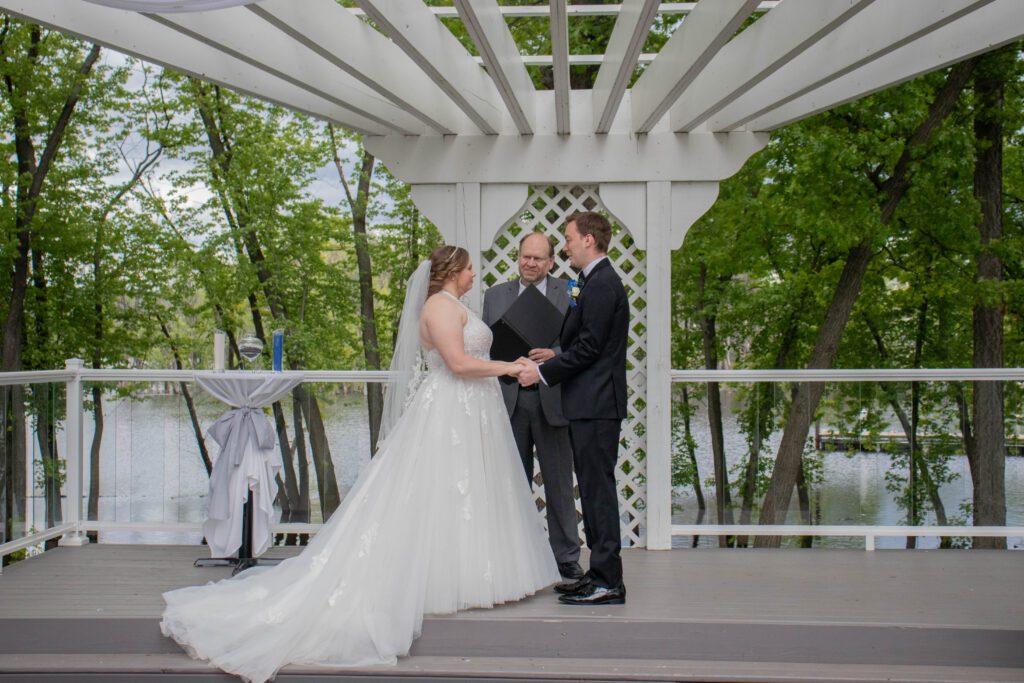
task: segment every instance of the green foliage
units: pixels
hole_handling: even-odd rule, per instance
[[[891,222],[880,220],[885,185],[909,135],[918,126],[945,74],[934,73],[776,131],[765,149],[750,159],[740,172],[721,184],[718,202],[689,231],[684,247],[673,254],[673,367],[694,368],[705,366],[703,321],[714,320],[717,367],[796,368],[805,365],[849,248],[867,239],[875,252],[851,318],[840,341],[836,367],[970,367],[972,363],[972,307],[977,303],[1004,307],[1004,366],[1019,366],[1023,358],[1024,186],[1022,156],[1021,53],[1015,52],[1008,68],[1004,153],[1004,236],[988,247],[1004,261],[1004,280],[976,282],[979,210],[973,191],[975,148],[973,93],[969,87],[962,92],[952,113],[926,149],[915,154],[910,164],[911,184]],[[885,432],[902,432],[892,406],[911,414],[910,385],[843,384],[828,387],[817,418],[829,428],[870,440]],[[917,433],[928,439],[917,454],[919,467],[926,467],[935,487],[952,480],[950,458],[963,452],[955,386],[923,382],[915,395],[921,417]],[[740,492],[750,455],[784,426],[789,395],[780,384],[767,393],[754,386],[738,388],[732,398],[748,452],[730,454],[733,487]],[[931,504],[921,476],[909,487],[907,454],[894,451],[887,484],[906,508],[912,500],[920,517]],[[1006,383],[1006,425],[1019,423],[1022,386]],[[759,453],[758,496],[769,474],[773,453]]]

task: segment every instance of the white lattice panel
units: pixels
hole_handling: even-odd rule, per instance
[[[609,256],[621,277],[629,297],[631,317],[627,358],[627,369],[629,414],[622,427],[617,475],[624,546],[645,545],[646,525],[645,521],[646,489],[645,465],[646,447],[645,429],[646,409],[644,398],[646,391],[646,254],[635,245],[626,227],[613,223],[613,235],[609,250]],[[491,248],[483,253],[482,279],[486,287],[518,277],[517,266],[517,248],[522,236],[534,231],[541,231],[556,241],[556,250],[560,254],[565,241],[561,229],[567,217],[579,211],[591,210],[604,211],[595,185],[531,187],[529,198],[521,215],[497,235]],[[565,258],[558,255],[552,274],[559,277],[576,277]],[[535,462],[536,481],[535,496],[540,507],[544,506],[544,492],[538,466]]]

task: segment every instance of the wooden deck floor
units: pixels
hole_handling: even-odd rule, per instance
[[[624,552],[628,602],[623,607],[581,608],[558,605],[552,590],[500,608],[428,618],[410,656],[394,667],[327,672],[301,667],[287,667],[278,680],[372,679],[494,680],[568,680],[777,681],[789,680],[1024,681],[1024,610],[1019,596],[1024,574],[1024,553],[988,551],[866,551],[863,550],[689,550]],[[6,568],[0,579],[0,681],[95,680],[98,674],[130,680],[227,680],[204,665],[190,660],[158,632],[162,591],[223,578],[227,569],[191,567],[191,560],[203,554],[201,547],[100,545],[59,549]],[[295,549],[274,549],[270,554],[290,554]]]

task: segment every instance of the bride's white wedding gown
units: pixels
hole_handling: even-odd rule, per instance
[[[420,633],[424,614],[442,614],[519,599],[559,580],[559,574],[518,455],[496,378],[465,379],[450,373],[436,349],[425,353],[428,369],[404,413],[337,510],[301,554],[274,567],[254,568],[221,582],[167,592],[161,629],[194,656],[251,681],[266,681],[287,663],[346,666],[388,663],[405,654]],[[466,353],[487,359],[491,340],[489,328],[469,310],[463,333]]]

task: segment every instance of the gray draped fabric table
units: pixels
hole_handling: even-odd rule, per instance
[[[211,473],[207,517],[202,529],[213,557],[228,557],[237,553],[243,542],[243,509],[252,492],[252,556],[257,557],[268,549],[272,542],[273,502],[277,493],[276,475],[282,470],[283,464],[277,447],[275,429],[261,409],[286,396],[305,376],[296,373],[205,372],[195,374],[197,382],[206,392],[233,407],[208,428],[208,434],[220,445],[220,453]]]

